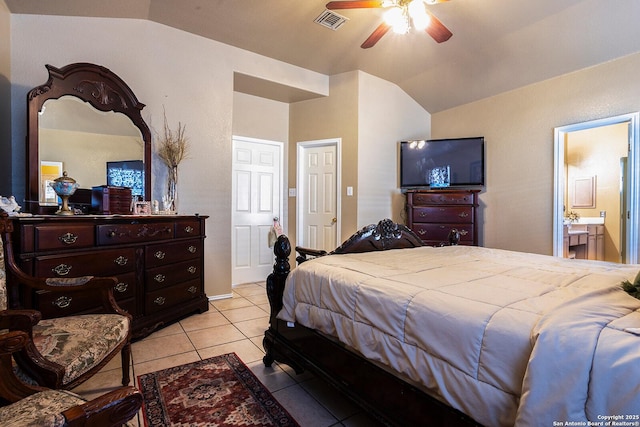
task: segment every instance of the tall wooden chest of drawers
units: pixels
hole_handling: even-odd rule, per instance
[[[411,190],[406,192],[407,204],[406,208],[408,220],[408,227],[418,235],[426,245],[437,245],[448,244],[448,237],[450,230],[457,229],[460,234],[460,245],[478,245],[477,217],[478,197],[479,190],[438,189],[440,190]]]
[[[205,216],[125,216],[83,215],[70,217],[50,216],[19,217],[14,220],[13,243],[17,261],[23,270],[29,274],[41,277],[116,276],[119,282],[114,288],[114,295],[119,305],[133,315],[133,338],[144,337],[154,330],[191,313],[208,311],[208,300],[204,291],[204,260]],[[98,304],[91,297],[79,300],[77,296],[63,296],[53,299],[48,292],[25,293],[10,281],[9,277],[9,303],[11,308],[33,308],[42,312],[44,318],[65,314],[91,312]]]

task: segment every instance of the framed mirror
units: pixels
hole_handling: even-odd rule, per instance
[[[78,194],[90,194],[91,187],[103,185],[131,187],[133,195],[148,201],[151,194],[151,137],[149,128],[142,118],[141,112],[145,105],[139,102],[127,84],[107,68],[90,63],[74,63],[59,69],[49,65],[45,65],[50,75],[46,83],[33,89],[28,93],[27,190],[26,211],[38,214],[50,214],[57,210],[57,201],[48,190],[48,181],[61,170],[67,171],[79,184]]]

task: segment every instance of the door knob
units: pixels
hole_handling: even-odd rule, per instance
[[[332,219],[332,223],[335,223],[333,224],[337,223],[337,218],[335,217],[333,218]]]

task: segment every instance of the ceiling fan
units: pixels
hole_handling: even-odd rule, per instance
[[[325,5],[328,10],[345,9],[370,8],[390,8],[385,14],[385,21],[381,23],[365,41],[360,47],[364,49],[371,48],[392,28],[395,32],[403,34],[409,31],[411,24],[417,29],[426,31],[436,42],[441,43],[448,40],[452,35],[451,31],[447,28],[432,14],[426,9],[425,5],[445,2],[450,0],[346,0],[342,1],[331,1]]]

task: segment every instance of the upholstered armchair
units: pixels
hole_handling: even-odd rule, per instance
[[[30,340],[27,332],[13,331],[0,333],[0,397],[8,404],[0,408],[0,425],[8,426],[101,426],[121,426],[134,417],[141,407],[142,395],[132,387],[120,387],[88,402],[78,395],[67,390],[52,390],[23,383],[15,374],[12,364],[12,355],[18,353],[27,346]]]
[[[130,364],[131,316],[116,304],[113,294],[113,288],[118,279],[88,276],[73,278],[40,278],[27,275],[19,268],[14,259],[11,238],[12,222],[5,212],[0,209],[0,306],[0,330],[23,331],[28,335],[29,339],[14,357],[17,364],[15,368],[25,380],[53,389],[72,389],[88,379],[100,370],[117,354],[121,352],[122,364],[122,385],[130,383]],[[43,291],[75,296],[84,293],[100,297],[102,306],[93,314],[82,314],[44,320],[38,311],[27,309],[7,309],[7,280],[24,292]]]

